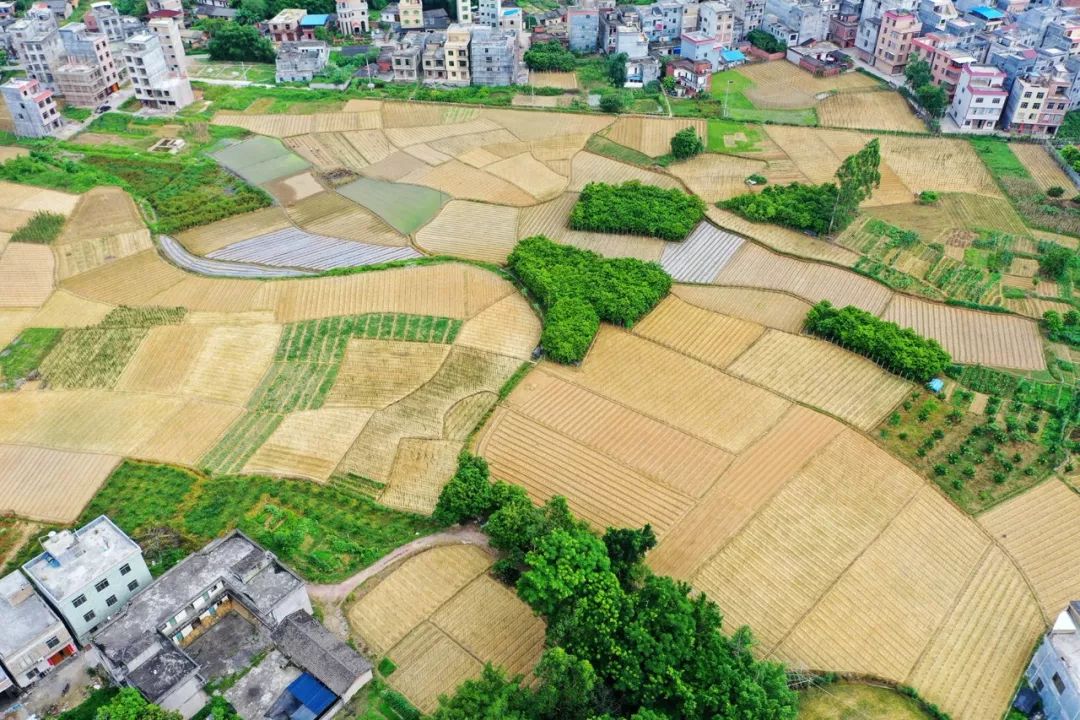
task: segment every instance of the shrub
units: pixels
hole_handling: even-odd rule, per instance
[[[565,72],[574,71],[576,64],[575,56],[559,42],[555,40],[533,44],[529,50],[524,54],[524,60],[529,70],[542,71],[560,71]]]
[[[390,675],[397,669],[397,665],[388,657],[383,657],[379,662],[377,667],[380,674],[385,677]]]
[[[753,46],[770,54],[775,53],[787,51],[787,43],[776,38],[767,32],[759,29],[755,29],[746,34],[746,38]]]
[[[1053,243],[1040,244],[1039,267],[1040,274],[1049,279],[1056,280],[1064,280],[1071,269],[1077,264],[1075,251]]]
[[[918,200],[919,204],[928,205],[933,204],[937,202],[939,198],[939,194],[935,191],[929,190],[925,190],[919,193]]]
[[[768,180],[765,176],[755,173],[747,177],[747,183],[754,185],[764,185],[768,183]]]
[[[33,215],[27,223],[16,230],[10,238],[10,242],[18,242],[44,244],[50,244],[59,236],[66,219],[64,215],[45,211],[39,211]]]
[[[1049,197],[1054,198],[1059,198],[1063,196],[1065,192],[1064,188],[1060,186],[1052,186],[1047,189],[1046,193]]]
[[[922,337],[909,328],[902,328],[893,323],[882,320],[871,314],[853,306],[848,306],[842,309],[835,308],[827,301],[821,301],[814,306],[807,315],[805,324],[808,331],[842,345],[858,353],[873,359],[887,369],[920,382],[925,382],[942,373],[952,360],[949,355],[935,340]]]
[[[622,113],[626,108],[628,103],[624,93],[616,91],[604,92],[600,100],[600,109],[607,113]]]
[[[837,188],[835,184],[808,185],[796,182],[787,185],[766,187],[761,193],[745,193],[720,202],[718,206],[732,211],[754,222],[768,222],[801,230],[807,230],[820,234],[828,233],[831,214],[837,198]]]
[[[641,234],[674,241],[683,240],[704,215],[705,205],[699,198],[677,189],[665,189],[635,181],[631,181],[618,185],[594,182],[587,183],[571,213],[569,223],[571,228],[585,231]]]
[[[705,145],[693,127],[687,127],[677,132],[671,139],[670,143],[672,155],[678,159],[686,159],[698,155],[705,149]]]

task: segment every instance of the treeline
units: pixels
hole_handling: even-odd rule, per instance
[[[632,258],[604,258],[592,252],[558,244],[541,235],[521,240],[507,259],[509,268],[544,307],[545,315],[541,344],[547,356],[560,363],[574,363],[583,359],[602,321],[628,327],[650,311],[670,290],[672,279],[658,264],[645,262]]]
[[[747,193],[719,202],[718,206],[732,211],[752,221],[773,223],[819,234],[839,232],[848,226],[855,217],[860,203],[871,196],[873,188],[880,184],[880,142],[875,138],[859,151],[845,159],[836,172],[836,181],[817,185],[808,185],[795,182],[782,186],[769,186],[759,193]]]
[[[657,541],[651,529],[608,529],[600,538],[570,512],[564,498],[555,497],[542,507],[534,506],[522,488],[490,480],[485,460],[463,453],[456,474],[440,495],[434,518],[445,523],[480,521],[493,546],[506,555],[494,568],[503,581],[516,586],[518,596],[547,621],[547,647],[536,669],[536,686],[525,686],[522,676],[510,678],[488,665],[481,678],[464,682],[452,696],[442,696],[434,720],[648,720],[724,718],[753,718],[757,720],[795,720],[796,695],[788,688],[784,666],[752,657],[753,636],[746,626],[725,636],[719,607],[702,594],[691,594],[690,585],[651,573],[642,560]]]
[[[524,53],[524,60],[528,68],[535,71],[550,71],[569,72],[576,68],[576,59],[573,53],[564,47],[560,42],[552,40],[533,44],[529,50]]]
[[[682,241],[704,216],[705,205],[698,197],[674,188],[666,189],[632,180],[619,185],[591,182],[586,185],[571,212],[569,224],[571,228],[584,231],[626,233],[651,236],[672,241]]]
[[[890,371],[920,382],[926,382],[944,372],[951,362],[951,357],[936,340],[923,337],[910,328],[902,328],[894,323],[882,320],[868,312],[852,306],[839,309],[827,301],[821,301],[812,307],[805,320],[805,329],[809,332],[827,339],[874,360]]]
[[[776,38],[766,31],[759,29],[755,29],[746,34],[746,38],[753,46],[770,54],[780,52],[785,52],[787,49],[787,42]]]

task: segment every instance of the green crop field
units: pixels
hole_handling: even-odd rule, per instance
[[[339,193],[370,210],[381,217],[389,224],[403,234],[412,234],[429,222],[449,199],[443,192],[415,185],[400,184],[369,178],[361,178],[337,189]]]
[[[253,184],[260,184],[296,174],[310,167],[310,163],[286,148],[279,139],[260,136],[256,136],[227,146],[210,154],[221,164]]]

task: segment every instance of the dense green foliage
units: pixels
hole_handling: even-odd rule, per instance
[[[666,189],[632,180],[619,185],[591,181],[586,185],[571,212],[569,222],[571,228],[584,231],[626,233],[651,236],[672,241],[682,241],[704,216],[705,206],[699,198],[676,188]]]
[[[608,56],[605,62],[605,71],[609,81],[615,88],[624,88],[627,78],[626,64],[628,59],[627,53],[616,53]]]
[[[608,89],[603,92],[600,98],[599,107],[603,112],[615,114],[623,112],[627,109],[630,101],[630,96],[625,91]]]
[[[787,43],[774,37],[774,36],[763,30],[759,29],[755,29],[746,34],[746,38],[753,46],[770,54],[775,53],[787,51]]]
[[[932,75],[930,66],[928,62],[922,59],[916,59],[909,62],[904,69],[904,76],[912,88],[918,88],[930,83],[932,79]]]
[[[82,703],[56,716],[54,720],[95,720],[98,710],[111,703],[118,693],[120,689],[110,686],[106,686],[92,691]]]
[[[124,687],[106,704],[100,707],[96,712],[95,720],[181,720],[182,716],[179,712],[166,711],[156,705],[149,703],[136,688]]]
[[[520,241],[508,259],[510,269],[543,306],[546,315],[542,341],[545,351],[557,362],[569,363],[581,360],[598,328],[598,320],[629,327],[653,308],[670,291],[671,277],[655,263],[648,263],[632,258],[603,258],[592,252],[557,244],[542,236],[535,236]]]
[[[585,523],[574,518],[563,498],[555,497],[542,508],[532,505],[522,488],[488,483],[489,514],[485,527],[493,546],[508,553],[497,569],[505,580],[517,579],[518,595],[547,621],[547,650],[537,668],[537,686],[532,690],[488,667],[480,679],[464,683],[452,697],[441,697],[435,720],[493,719],[546,720],[705,718],[753,718],[757,720],[794,720],[796,697],[788,688],[782,665],[754,660],[751,650],[754,641],[748,628],[740,628],[731,637],[722,634],[722,616],[716,605],[701,593],[692,597],[689,585],[650,573],[642,558],[655,542],[651,529],[631,530],[608,529],[603,540],[594,535]],[[476,489],[477,477],[458,474],[443,491],[459,497]],[[461,463],[481,468],[464,456]]]
[[[1057,244],[1048,242],[1042,242],[1039,247],[1039,275],[1052,280],[1059,281],[1067,279],[1073,270],[1080,267],[1080,260],[1075,251]]]
[[[1066,113],[1064,120],[1056,136],[1058,140],[1070,142],[1080,142],[1080,111],[1074,110]]]
[[[1046,331],[1050,340],[1057,342],[1063,342],[1074,347],[1080,347],[1080,313],[1075,310],[1070,310],[1063,315],[1055,311],[1048,311],[1043,314],[1042,325]]]
[[[60,339],[63,330],[55,328],[26,328],[7,347],[0,351],[0,391],[13,389],[19,381],[28,377],[33,371],[37,370],[40,364]]]
[[[936,119],[943,117],[948,107],[948,96],[946,92],[942,87],[931,84],[925,84],[915,89],[915,96],[919,104],[931,117]]]
[[[1075,171],[1080,172],[1080,149],[1073,145],[1066,145],[1059,151],[1062,157],[1070,166]]]
[[[271,63],[275,61],[275,52],[269,40],[261,35],[255,26],[236,23],[225,23],[214,26],[207,46],[211,59],[219,61],[238,61]]]
[[[66,219],[64,215],[45,211],[39,211],[33,215],[27,223],[15,231],[10,238],[10,242],[19,242],[43,244],[50,244],[58,237],[63,228]]]
[[[677,132],[671,139],[670,143],[672,155],[678,159],[686,159],[698,155],[706,149],[703,141],[698,135],[696,131],[693,127],[687,127]]]
[[[806,185],[799,183],[767,187],[760,193],[744,193],[717,204],[756,222],[769,222],[819,234],[838,232],[847,227],[855,217],[860,203],[871,195],[873,188],[880,184],[880,149],[878,139],[873,139],[861,150],[845,159],[836,173],[836,183],[824,183],[820,185]]]
[[[926,382],[944,372],[951,362],[951,357],[935,340],[922,337],[912,330],[880,319],[870,313],[855,307],[835,308],[827,301],[821,301],[810,310],[805,321],[806,330],[872,359],[891,371],[919,382]]]
[[[569,72],[574,70],[576,65],[576,57],[557,40],[534,43],[524,55],[524,60],[529,69],[537,71],[554,71]]]

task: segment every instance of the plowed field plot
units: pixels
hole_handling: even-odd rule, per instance
[[[817,111],[819,124],[826,127],[860,128],[912,132],[927,132],[926,125],[912,111],[906,100],[896,92],[883,91],[849,92],[833,94],[818,104]]]
[[[941,192],[965,192],[1001,198],[1001,192],[981,159],[970,144],[966,140],[943,138],[923,138],[892,136],[881,136],[882,163],[888,164],[906,186],[915,194],[927,189]]]
[[[1019,677],[1027,664],[1029,650],[1044,628],[1043,619],[1024,579],[1002,551],[992,548],[910,675],[908,682],[930,701],[947,708],[959,720],[974,720],[996,716],[1008,705]]]
[[[708,283],[714,278],[745,241],[742,237],[725,231],[703,220],[686,239],[678,243],[665,243],[660,262],[662,266],[676,281],[687,282]]]
[[[352,631],[377,653],[387,652],[471,582],[485,572],[495,559],[483,549],[468,545],[453,545],[433,548],[404,561],[391,573],[372,587],[361,588],[359,599],[348,609],[347,616]]]
[[[364,408],[379,409],[389,406],[423,386],[441,367],[450,349],[448,345],[410,342],[399,340],[353,339],[348,341],[336,380],[325,402],[330,406],[352,406]]]
[[[134,457],[150,459],[155,461],[192,466],[214,445],[243,411],[241,407],[193,398],[185,403],[169,421],[130,454]]]
[[[606,257],[633,257],[648,261],[659,261],[663,250],[671,244],[651,237],[576,231],[568,228],[569,215],[578,198],[578,193],[565,193],[554,200],[521,210],[517,237],[529,237],[535,235],[544,235],[555,241],[596,252]]]
[[[429,222],[439,211],[449,198],[443,193],[419,186],[394,184],[369,178],[361,178],[338,189],[341,194],[377,214],[390,225],[403,234],[411,234]]]
[[[955,362],[1030,370],[1040,370],[1046,367],[1037,325],[1032,320],[1004,314],[988,313],[923,301],[907,296],[897,295],[881,314],[882,318],[937,340],[952,356]]]
[[[52,291],[54,284],[53,272],[55,262],[52,249],[45,245],[9,243],[0,255],[0,308],[11,307],[39,307],[47,300]]]
[[[484,665],[430,622],[424,622],[391,650],[388,656],[400,668],[391,679],[391,685],[401,692],[423,712],[430,713],[436,709],[439,695],[450,692],[468,678],[479,676]]]
[[[504,264],[507,256],[517,242],[518,236],[517,231],[519,210],[515,208],[468,201],[455,200],[448,203],[431,222],[417,232],[416,243],[433,255],[450,255]]]
[[[434,511],[441,490],[447,478],[453,475],[456,469],[458,457],[465,443],[457,440],[439,440],[404,438],[399,445],[385,489],[378,497],[380,504],[408,512],[429,515]]]
[[[707,218],[715,224],[729,232],[737,233],[756,240],[762,245],[782,253],[843,266],[854,266],[860,256],[835,244],[815,239],[790,229],[765,223],[754,223],[730,212],[710,205],[706,212]]]
[[[288,208],[288,216],[295,224],[312,233],[377,245],[394,246],[405,246],[409,244],[408,237],[396,230],[374,212],[332,191],[327,191],[304,199]]]
[[[493,353],[517,358],[524,361],[531,357],[540,333],[540,322],[532,308],[523,296],[515,293],[490,306],[466,322],[455,342],[460,346],[469,347]]]
[[[246,213],[178,233],[176,239],[191,252],[198,255],[206,255],[222,247],[244,240],[290,227],[289,218],[280,207],[268,207],[254,212]]]
[[[0,466],[5,470],[0,476],[0,514],[10,513],[35,520],[66,524],[76,520],[85,506],[120,460],[119,456],[70,452],[37,447],[10,445],[0,445]]]
[[[474,200],[505,205],[522,206],[532,205],[538,202],[536,198],[517,185],[494,175],[486,171],[488,166],[481,170],[455,160],[453,160],[426,171],[409,175],[407,180],[439,191],[457,199]]]
[[[685,302],[710,311],[742,319],[791,333],[800,333],[806,316],[811,307],[810,303],[781,292],[744,288],[675,284],[671,293]]]
[[[744,92],[757,108],[802,108],[814,105],[818,94],[834,90],[865,89],[878,87],[875,80],[859,73],[852,72],[829,78],[819,78],[785,61],[773,61],[742,66],[737,70],[738,74],[748,77],[753,81],[753,86]]]
[[[613,117],[582,114],[518,111],[499,109],[483,109],[480,115],[497,123],[522,141],[529,141],[574,135],[590,135],[613,123]]]
[[[1022,220],[1007,199],[962,193],[943,194],[933,206],[908,203],[867,208],[866,212],[897,227],[916,232],[924,242],[946,242],[953,244],[955,238],[965,236],[973,239],[977,230],[996,230],[1012,234],[1023,234],[1027,232]],[[957,234],[957,230],[970,232]]]
[[[529,84],[534,87],[547,87],[571,90],[577,89],[578,85],[576,72],[545,72],[531,71],[529,74]]]
[[[671,152],[670,139],[678,132],[686,128],[693,128],[703,143],[707,138],[706,120],[702,119],[682,118],[647,118],[624,116],[618,118],[612,126],[607,130],[606,135],[609,139],[619,144],[636,150],[652,157],[664,155]]]
[[[316,270],[377,264],[420,257],[420,253],[411,248],[367,244],[318,235],[294,228],[287,228],[228,245],[209,254],[209,258],[274,266],[302,268]]]
[[[401,128],[388,128],[384,131],[390,141],[399,148],[417,144],[431,142],[451,137],[492,131],[499,129],[498,125],[488,120],[478,119],[459,123]]]
[[[763,173],[766,168],[766,162],[730,155],[704,154],[690,160],[674,164],[669,169],[672,174],[682,180],[691,191],[700,196],[709,204],[749,191],[746,180],[749,175]]]
[[[920,478],[882,453],[867,452],[867,442],[849,431],[843,433],[804,467],[747,526],[698,573],[693,584],[718,602],[733,625],[751,624],[766,653],[777,644],[822,597],[842,573],[858,557],[921,486]]]
[[[154,297],[179,283],[187,277],[182,271],[161,259],[155,251],[148,250],[65,280],[62,286],[69,291],[84,298],[116,305],[149,305]],[[3,257],[0,255],[0,272],[3,266]]]
[[[256,185],[297,174],[310,166],[308,162],[285,147],[280,140],[267,137],[255,137],[239,142],[212,153],[213,157],[224,166],[249,182]]]
[[[556,173],[528,153],[522,153],[512,157],[487,165],[485,171],[495,176],[512,183],[531,195],[538,201],[553,199],[567,188],[567,177]]]
[[[716,284],[784,291],[813,303],[826,299],[839,307],[853,305],[874,313],[882,312],[892,296],[891,291],[883,285],[848,271],[822,264],[798,260],[770,252],[756,245],[747,243],[724,266],[713,280]]]
[[[844,671],[865,673],[903,682],[958,599],[968,580],[984,558],[990,542],[979,530],[935,490],[926,485],[848,569],[778,647],[776,654],[787,661],[810,667],[832,667]]]
[[[381,113],[376,111],[360,112],[315,113],[302,115],[290,114],[272,114],[268,115],[219,113],[211,120],[215,124],[241,127],[262,135],[280,138],[311,133],[340,132],[377,129],[382,125]]]
[[[372,411],[356,408],[324,408],[317,410],[300,411],[288,414],[265,442],[245,464],[243,472],[307,478],[319,482],[327,481],[338,463],[370,417]]]
[[[911,384],[887,372],[868,360],[825,341],[770,330],[737,359],[727,370],[734,375],[766,387],[783,396],[821,409],[863,430],[870,430],[881,421],[888,412],[900,402],[911,388]]]
[[[552,373],[731,452],[740,451],[770,428],[790,405],[771,393],[731,377],[709,366],[652,342],[606,325],[601,328],[593,347],[579,369],[545,364]]]
[[[0,182],[0,194],[4,199],[0,207],[25,213],[27,218],[34,213],[40,211],[47,211],[62,214],[66,216],[72,212],[79,200],[79,196],[32,186],[6,182]]]
[[[760,325],[702,309],[670,296],[634,327],[634,333],[722,370],[756,342],[765,330]]]
[[[108,235],[93,239],[73,241],[54,245],[57,279],[62,280],[83,273],[121,258],[127,257],[152,248],[150,231],[145,228],[135,231]]]
[[[100,238],[106,236],[138,231],[145,228],[140,212],[129,195],[118,187],[99,187],[91,190],[81,196],[56,242],[57,245]]]
[[[1076,521],[1080,508],[1080,496],[1060,481],[1052,479],[980,516],[979,522],[1017,563],[1031,584],[1046,616],[1053,617],[1080,593],[1080,525]]]
[[[97,324],[113,309],[113,306],[84,299],[63,290],[55,291],[42,307],[33,315],[33,324],[39,327],[82,327]]]
[[[581,152],[573,157],[569,190],[579,192],[590,182],[602,182],[610,184],[619,184],[632,180],[636,180],[644,184],[654,185],[665,188],[681,188],[679,182],[672,177],[640,168],[588,152]]]
[[[1010,150],[1021,162],[1039,185],[1043,191],[1055,186],[1065,189],[1067,198],[1072,196],[1077,188],[1069,177],[1060,167],[1044,146],[1032,143],[1015,143],[1009,145]]]
[[[737,533],[800,468],[844,429],[842,425],[828,417],[799,406],[793,406],[773,429],[739,455],[692,509],[648,557],[649,564],[656,571],[689,581],[701,566]]]
[[[174,394],[181,392],[186,378],[198,359],[211,331],[211,327],[184,325],[160,325],[149,330],[128,363],[117,384],[118,390],[136,392],[154,392]]]

